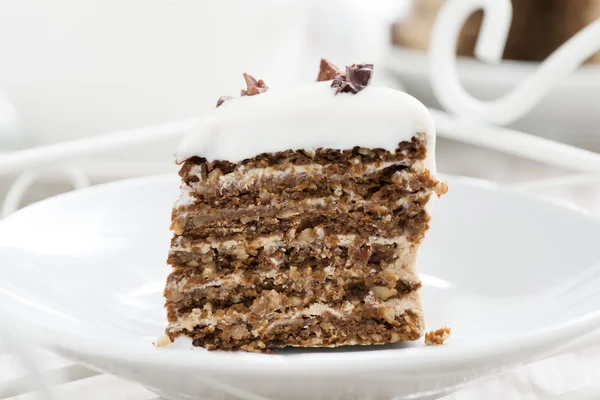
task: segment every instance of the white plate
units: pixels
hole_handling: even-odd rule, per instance
[[[600,151],[600,136],[597,131],[600,124],[600,64],[591,64],[583,66],[552,89],[546,97],[526,115],[510,126],[520,130],[567,143]],[[458,57],[457,68],[460,79],[467,91],[477,98],[484,100],[495,99],[507,93],[517,86],[528,76],[536,71],[540,64],[536,62],[504,61],[499,65],[489,65],[469,57]],[[428,106],[439,108],[439,104],[435,99],[429,80],[427,57],[423,51],[399,47],[394,47],[391,52],[385,67],[399,78],[406,91],[417,98]]]
[[[600,324],[600,273],[594,266],[600,258],[597,251],[600,223],[583,212],[497,189],[490,185],[462,179],[451,179],[449,193],[436,204],[434,222],[421,254],[419,266],[425,286],[422,291],[428,326],[433,329],[448,323],[454,334],[444,346],[430,347],[417,344],[315,351],[286,351],[273,355],[209,352],[201,350],[169,349],[156,350],[151,344],[163,331],[165,320],[161,291],[169,269],[165,264],[170,236],[168,229],[171,206],[178,193],[177,177],[154,177],[104,185],[53,198],[21,210],[0,223],[0,306],[5,315],[1,321],[64,356],[139,383],[171,399],[231,398],[258,399],[382,399],[441,395],[467,382],[511,366],[547,356]]]

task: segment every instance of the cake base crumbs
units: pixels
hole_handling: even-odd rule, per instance
[[[442,327],[435,330],[427,332],[425,335],[425,345],[442,345],[450,336],[451,332],[451,328],[447,327]]]
[[[157,341],[153,343],[156,348],[165,347],[171,344],[172,342],[168,335],[165,334],[160,337],[159,337]]]

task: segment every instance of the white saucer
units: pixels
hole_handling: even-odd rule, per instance
[[[171,399],[232,398],[255,399],[348,399],[433,398],[490,373],[547,356],[600,325],[600,273],[597,241],[600,236],[600,223],[584,212],[508,192],[484,183],[456,178],[450,179],[450,192],[435,205],[433,226],[420,255],[424,305],[429,329],[448,324],[454,334],[444,346],[426,348],[422,343],[379,347],[361,347],[319,351],[309,350],[284,351],[274,355],[209,352],[198,349],[155,349],[151,343],[163,332],[165,321],[161,291],[169,269],[165,264],[170,235],[168,230],[171,206],[178,193],[177,177],[154,177],[103,185],[47,200],[17,212],[0,223],[0,304],[3,323],[53,350],[76,361],[137,382]]]

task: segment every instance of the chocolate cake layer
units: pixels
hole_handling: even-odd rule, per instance
[[[193,344],[211,350],[241,350],[253,352],[262,351],[268,348],[289,346],[296,347],[335,347],[345,345],[360,345],[394,343],[401,341],[416,340],[420,338],[425,325],[418,321],[418,316],[409,311],[398,317],[397,323],[402,329],[392,329],[396,326],[386,322],[378,322],[374,320],[364,321],[361,316],[351,319],[346,317],[340,318],[329,315],[304,319],[297,319],[284,324],[280,324],[266,332],[259,332],[255,335],[250,335],[248,328],[242,325],[197,326],[190,331],[185,331],[180,333],[192,338]],[[168,332],[170,339],[174,341],[178,333]]]
[[[411,174],[407,172],[393,177],[394,182],[384,180],[365,183],[355,183],[358,178],[344,182],[337,180],[322,180],[311,187],[313,178],[302,175],[291,177],[292,183],[283,180],[273,183],[262,180],[244,188],[244,194],[239,191],[231,193],[224,189],[215,188],[205,195],[193,192],[191,188],[185,187],[187,197],[185,203],[178,206],[174,212],[192,212],[204,214],[211,214],[223,211],[240,211],[247,208],[264,207],[291,208],[298,207],[330,205],[347,209],[361,208],[376,211],[378,206],[383,207],[396,207],[401,199],[404,202],[423,198],[429,192],[442,192],[446,189],[427,174]],[[297,182],[299,186],[293,186]]]
[[[380,276],[376,273],[366,274],[361,271],[337,271],[332,267],[322,271],[313,271],[308,267],[304,268],[292,267],[288,270],[283,270],[268,274],[249,271],[232,274],[222,278],[216,278],[191,269],[177,269],[169,276],[164,294],[167,301],[167,310],[179,312],[182,308],[201,307],[206,303],[216,302],[221,305],[229,305],[251,301],[261,296],[264,291],[274,291],[299,298],[304,306],[314,302],[335,303],[341,301],[361,301],[370,291],[378,298],[385,300],[401,297],[419,288],[421,284],[417,276],[405,270],[401,277],[393,277],[394,271]]]
[[[189,217],[180,234],[191,239],[199,239],[210,238],[220,240],[226,240],[242,233],[249,241],[271,233],[288,233],[301,241],[304,236],[309,242],[319,239],[310,234],[314,229],[319,229],[319,236],[357,233],[363,236],[370,236],[393,237],[406,234],[411,242],[420,239],[423,233],[428,227],[429,218],[426,210],[419,206],[411,207],[413,215],[409,215],[407,207],[399,207],[391,212],[386,216],[373,216],[363,212],[345,212],[335,209],[324,211],[317,209],[312,209],[303,213],[295,210],[266,210],[263,217],[256,211],[246,213],[237,218],[214,220],[201,224],[195,223],[199,218]],[[286,213],[286,218],[276,216]]]
[[[403,163],[384,162],[367,164],[355,164],[351,167],[344,167],[330,164],[326,165],[310,164],[302,166],[289,166],[283,169],[278,169],[271,167],[247,169],[241,168],[228,174],[212,171],[203,183],[192,182],[186,186],[197,192],[190,191],[190,194],[202,200],[213,200],[219,192],[225,196],[234,197],[240,195],[254,194],[259,195],[265,190],[277,193],[292,193],[306,190],[311,193],[331,194],[329,186],[334,185],[334,189],[340,188],[339,183],[356,186],[360,192],[360,186],[370,186],[377,184],[391,182],[396,172],[402,171],[416,173],[415,169]],[[399,181],[395,183],[401,188],[405,188],[401,184],[406,182]],[[420,179],[426,179],[428,174],[424,172],[420,172],[425,175]],[[258,200],[264,200],[264,197],[259,196]],[[253,191],[255,185],[259,187]]]
[[[307,319],[298,319],[285,324],[280,324],[267,332],[250,335],[247,327],[240,325],[197,326],[191,330],[178,333],[168,332],[169,337],[173,341],[181,334],[192,338],[194,346],[198,346],[211,350],[242,350],[252,352],[263,351],[269,348],[290,346],[295,347],[335,347],[345,345],[363,345],[393,343],[401,341],[416,340],[422,336],[421,332],[424,328],[424,324],[418,322],[418,317],[409,311],[398,317],[398,324],[403,328],[399,330],[393,329],[394,325],[384,322],[378,322],[367,323],[359,316],[353,319],[343,318],[337,318],[329,315]]]
[[[358,235],[343,235],[325,236],[312,241],[287,241],[285,235],[273,235],[250,241],[233,240],[209,242],[202,240],[189,240],[181,237],[173,245],[168,261],[172,266],[180,268],[189,268],[202,272],[208,268],[211,274],[224,274],[247,269],[255,271],[273,271],[279,269],[288,269],[293,266],[311,267],[314,271],[326,266],[338,268],[361,270],[367,266],[369,271],[380,272],[392,265],[412,262],[417,246],[403,239],[389,239],[378,237],[363,238]],[[311,234],[318,235],[318,230]]]
[[[416,171],[411,168],[396,164],[385,164],[374,172],[346,174],[336,172],[326,173],[311,171],[315,165],[299,170],[295,167],[284,171],[252,170],[245,174],[236,172],[229,175],[215,175],[214,182],[201,185],[192,183],[184,188],[188,197],[181,208],[203,212],[217,211],[224,208],[270,205],[276,204],[281,197],[292,202],[310,198],[319,198],[331,196],[338,202],[343,203],[355,200],[382,200],[393,201],[417,192],[433,188],[437,191],[444,190],[435,186],[440,183],[426,171]],[[392,193],[393,197],[387,198]]]
[[[173,229],[177,229],[181,234],[186,227],[197,227],[208,223],[243,218],[249,215],[256,217],[274,217],[282,219],[288,219],[298,215],[304,210],[327,212],[331,210],[340,211],[347,213],[356,212],[367,213],[379,217],[385,216],[395,211],[409,214],[413,214],[427,204],[432,191],[423,190],[418,192],[405,195],[404,197],[396,196],[385,197],[380,200],[371,199],[365,200],[351,192],[339,197],[333,197],[329,195],[306,195],[299,199],[291,199],[287,201],[272,200],[268,203],[244,205],[237,206],[238,199],[219,201],[219,208],[217,209],[198,201],[190,205],[181,206],[173,211]]]
[[[337,304],[314,303],[307,307],[298,304],[293,297],[272,291],[265,293],[250,304],[239,303],[224,309],[214,309],[212,304],[206,304],[201,308],[195,308],[182,315],[170,317],[174,320],[167,329],[167,334],[173,339],[181,334],[191,337],[196,345],[211,349],[258,351],[269,347],[288,346],[323,346],[353,344],[384,343],[405,340],[414,340],[420,337],[424,328],[418,297],[414,292],[402,299],[396,299],[383,302],[372,296],[368,297],[364,303],[353,304],[349,302],[341,302]]]
[[[253,158],[234,163],[222,160],[208,161],[201,157],[192,157],[183,162],[179,173],[184,183],[188,184],[207,179],[210,172],[218,169],[220,174],[228,174],[238,169],[260,168],[273,167],[287,168],[291,165],[296,166],[301,166],[309,164],[330,165],[335,165],[346,168],[359,164],[366,164],[376,162],[394,161],[398,162],[405,161],[410,165],[415,162],[426,158],[427,150],[425,136],[417,134],[410,141],[400,142],[395,152],[390,152],[383,149],[372,149],[356,147],[348,150],[327,149],[321,148],[314,151],[300,150],[289,150],[273,153],[260,154]]]
[[[216,273],[222,272],[227,273],[250,268],[254,271],[271,271],[279,269],[288,269],[293,266],[300,267],[310,266],[313,270],[319,270],[329,266],[339,268],[357,268],[366,267],[377,270],[397,260],[405,260],[410,254],[414,253],[414,248],[407,242],[398,241],[394,242],[381,238],[360,238],[356,235],[346,236],[325,237],[321,242],[307,243],[288,243],[283,241],[283,236],[272,237],[273,241],[268,246],[264,245],[264,240],[259,243],[250,242],[248,246],[232,243],[227,247],[217,247],[209,246],[200,248],[196,247],[189,241],[187,245],[182,241],[174,247],[168,258],[168,263],[174,267],[185,268],[191,268],[201,272],[208,267]]]
[[[235,276],[239,284],[248,281],[240,279],[239,273],[255,275],[260,279],[275,279],[276,284],[291,283],[295,280],[304,276],[326,277],[332,274],[339,278],[373,276],[380,285],[393,286],[398,279],[417,280],[411,268],[416,254],[417,246],[399,240],[395,242],[379,238],[361,239],[358,235],[335,238],[337,245],[332,246],[322,242],[308,245],[301,243],[288,245],[279,237],[271,238],[267,247],[263,242],[256,243],[250,242],[249,247],[240,247],[238,242],[229,243],[229,247],[216,247],[209,246],[172,251],[168,261],[176,268],[169,279],[169,283],[179,282],[186,277],[197,275],[203,278],[196,284],[206,284],[209,280],[222,279]],[[178,290],[186,290],[188,286],[180,286]],[[250,282],[255,283],[252,278]]]

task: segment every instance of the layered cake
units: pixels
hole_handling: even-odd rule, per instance
[[[565,42],[586,26],[600,17],[600,0],[512,0],[513,12],[513,17],[504,53],[504,59],[529,61],[541,61],[546,58]],[[424,50],[428,48],[430,35],[439,10],[446,0],[413,0],[412,12],[409,17],[393,25],[392,30],[392,41],[399,45]],[[457,52],[460,55],[473,55],[475,45],[480,28],[483,14],[479,11],[471,16],[467,21],[459,37]],[[588,60],[594,62],[600,62],[600,52]]]
[[[435,128],[427,109],[413,97],[395,90],[370,86],[373,65],[356,63],[341,71],[324,59],[316,82],[282,90],[270,89],[264,82],[244,73],[246,87],[238,98],[221,97],[214,113],[186,135],[177,154],[181,179],[181,195],[172,212],[172,239],[168,262],[172,267],[164,293],[169,324],[160,345],[183,340],[207,349],[261,351],[288,346],[310,347],[377,344],[420,339],[425,329],[419,294],[421,283],[415,269],[417,251],[430,225],[430,201],[446,192],[446,185],[435,177]]]

